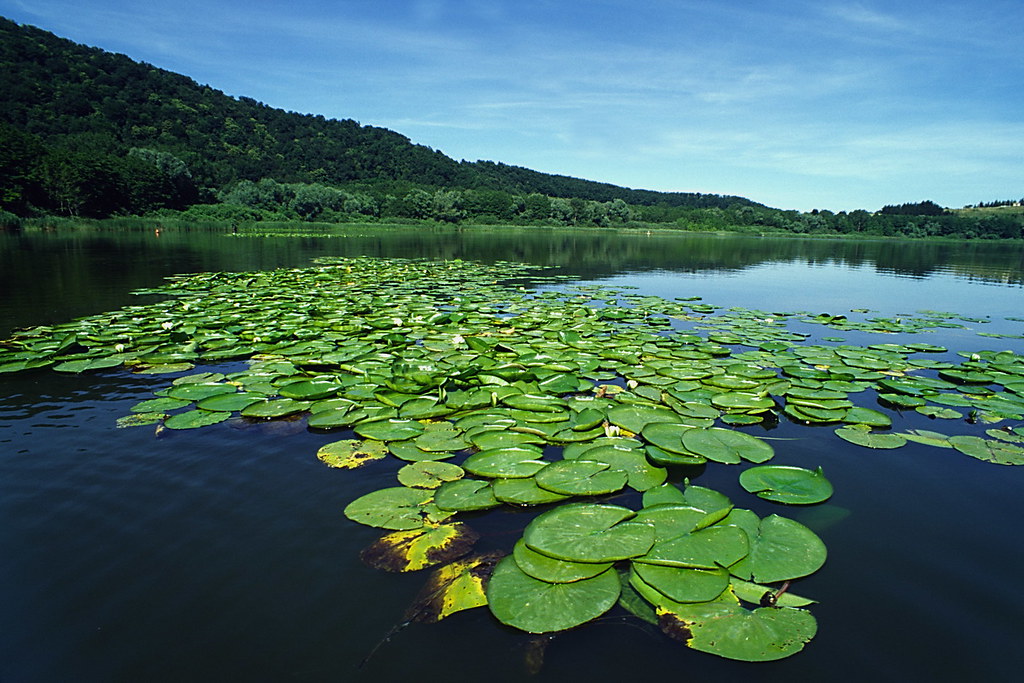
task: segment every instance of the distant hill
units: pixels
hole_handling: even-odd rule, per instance
[[[0,121],[9,124],[7,136],[22,145],[40,144],[49,150],[62,150],[68,157],[106,155],[118,160],[135,150],[134,171],[114,168],[113,175],[138,172],[140,160],[159,160],[164,166],[183,163],[195,187],[196,197],[178,197],[177,204],[210,198],[236,181],[272,179],[280,183],[314,183],[337,187],[358,183],[401,182],[403,189],[412,186],[500,191],[521,195],[536,193],[550,197],[608,202],[619,199],[631,205],[699,208],[760,205],[740,197],[693,193],[665,193],[640,190],[539,172],[489,161],[459,162],[389,129],[272,108],[246,97],[235,98],[193,79],[96,48],[80,45],[40,29],[0,18]],[[131,201],[129,187],[121,204]]]

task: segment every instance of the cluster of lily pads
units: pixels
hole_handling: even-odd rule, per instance
[[[763,464],[775,456],[770,443],[744,428],[777,421],[834,426],[837,437],[868,448],[894,448],[913,440],[999,464],[1024,464],[1024,429],[1006,423],[1024,419],[1024,358],[1009,351],[962,354],[955,364],[945,348],[925,343],[850,345],[831,337],[809,344],[808,324],[861,332],[917,332],[958,325],[953,315],[928,312],[893,320],[717,308],[695,299],[666,300],[603,287],[561,285],[545,292],[526,285],[560,281],[524,265],[350,258],[321,260],[311,268],[179,276],[160,288],[138,292],[159,300],[63,324],[22,330],[0,345],[0,373],[51,368],[70,373],[124,367],[142,373],[179,375],[120,423],[157,425],[158,430],[192,429],[231,420],[301,420],[309,429],[339,435],[316,454],[328,466],[348,469],[390,457],[404,461],[394,486],[368,493],[344,508],[348,519],[389,531],[362,554],[371,565],[394,571],[436,568],[414,617],[428,621],[486,604],[501,623],[532,633],[559,631],[585,623],[619,605],[699,650],[748,661],[779,659],[801,650],[817,629],[806,600],[789,592],[789,582],[817,571],[825,561],[825,546],[811,530],[778,514],[760,518],[716,491],[680,481],[710,463],[755,463],[739,473],[741,487],[763,499],[784,504],[813,504],[828,499],[833,489],[821,470]],[[478,535],[459,517],[502,506],[536,506],[539,511],[507,556],[470,555]],[[972,435],[916,430],[893,433],[891,412],[906,409],[934,418],[1005,425]]]

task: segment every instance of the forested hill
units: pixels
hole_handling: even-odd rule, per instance
[[[605,202],[620,199],[629,204],[697,208],[759,205],[744,198],[693,193],[657,193],[543,173],[494,162],[460,162],[387,129],[272,108],[247,97],[236,98],[187,77],[96,48],[79,45],[42,30],[0,18],[0,172],[8,175],[2,207],[17,211],[30,205],[60,211],[98,215],[166,206],[181,208],[197,201],[210,201],[240,181],[312,184],[330,187],[388,183],[406,193],[411,187],[498,191],[518,195],[531,194]],[[86,175],[99,187],[106,181],[119,185],[101,197],[54,197],[55,175],[64,170],[66,185]],[[49,156],[44,168],[36,168],[35,180],[50,173],[49,191],[32,182],[33,173],[23,171],[28,157]]]

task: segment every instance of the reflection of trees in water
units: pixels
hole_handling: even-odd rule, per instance
[[[316,257],[326,255],[512,261],[560,267],[561,271],[582,278],[602,278],[629,271],[732,272],[768,263],[836,264],[918,278],[942,272],[974,281],[1024,285],[1024,246],[1006,243],[778,238],[654,231],[574,230],[539,228],[448,228],[425,226],[380,227],[352,225],[332,237],[233,237],[220,230],[195,229],[186,231],[166,228],[157,239],[152,232],[94,230],[0,235],[0,291],[10,292],[11,304],[31,313],[30,324],[40,324],[134,303],[127,290],[158,285],[163,277],[176,273],[306,266]],[[61,291],[58,308],[45,291]]]

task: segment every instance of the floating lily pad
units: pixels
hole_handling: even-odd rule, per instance
[[[767,442],[745,433],[732,430],[713,428],[689,430],[682,435],[681,440],[684,447],[689,451],[714,461],[727,464],[737,464],[743,459],[757,463],[765,462],[773,457],[774,451]]]
[[[387,445],[380,441],[370,440],[345,439],[323,445],[317,452],[317,458],[332,468],[353,469],[372,461],[385,458],[388,454]]]
[[[528,478],[506,479],[495,479],[492,484],[493,493],[496,499],[502,502],[518,505],[539,505],[560,502],[572,497],[539,487],[533,477]]]
[[[620,592],[619,576],[611,568],[594,577],[570,583],[550,583],[533,578],[520,569],[514,558],[510,556],[502,560],[494,570],[486,589],[488,602],[492,612],[502,623],[530,633],[545,633],[572,628],[604,614],[617,602]]]
[[[557,559],[539,553],[527,546],[524,540],[520,539],[515,545],[513,553],[516,562],[523,572],[536,579],[551,583],[569,583],[594,577],[612,567],[613,563],[609,562],[595,563],[584,563]]]
[[[730,568],[731,573],[742,579],[764,584],[790,580],[808,575],[816,571],[824,564],[827,554],[824,543],[811,530],[795,521],[772,514],[761,521],[756,534],[750,536],[750,552],[746,557]]]
[[[875,433],[865,426],[850,426],[837,428],[835,434],[844,440],[854,444],[874,449],[894,449],[905,445],[906,440],[902,435],[893,433]]]
[[[420,422],[406,419],[390,418],[365,422],[354,427],[355,432],[362,437],[385,441],[402,441],[416,437],[424,433],[424,427]]]
[[[489,509],[497,506],[501,503],[496,499],[491,488],[490,482],[486,481],[467,479],[461,479],[457,481],[444,482],[436,491],[435,503],[441,510],[456,511],[468,511]]]
[[[745,470],[740,474],[739,482],[744,489],[766,500],[789,504],[812,504],[821,502],[831,497],[833,490],[831,483],[825,478],[820,467],[815,471],[789,466],[760,466]]]
[[[554,462],[540,470],[534,476],[536,483],[542,488],[564,495],[601,495],[618,491],[625,487],[629,476],[626,471],[614,468],[603,462],[574,459]]]
[[[484,583],[489,577],[498,558],[493,554],[486,554],[456,560],[433,571],[407,614],[407,618],[423,623],[435,623],[457,612],[487,605]]]
[[[635,514],[629,509],[613,505],[576,503],[562,505],[535,518],[524,531],[523,539],[530,548],[544,555],[568,561],[598,563],[626,559],[646,553],[654,543],[654,528],[646,524],[628,522]]]
[[[165,420],[164,426],[170,429],[179,430],[200,428],[223,422],[231,417],[231,413],[225,412],[214,412],[196,409],[172,415]]]
[[[1024,465],[1024,448],[1008,443],[983,438],[975,436],[953,436],[949,438],[949,443],[958,451],[977,459],[1003,465]]]
[[[367,494],[350,503],[344,510],[344,515],[353,521],[370,526],[396,530],[407,530],[420,528],[425,525],[424,507],[433,500],[433,492],[401,486],[381,489]]]
[[[365,563],[374,568],[395,572],[409,572],[448,562],[468,553],[479,536],[464,523],[430,525],[408,530],[400,530],[387,534],[362,551],[361,558]]]
[[[704,602],[716,599],[730,584],[730,576],[728,571],[722,568],[702,569],[646,564],[634,562],[632,568],[644,582],[675,601],[684,603],[693,602]]]
[[[540,449],[529,447],[507,447],[480,451],[470,456],[464,461],[462,466],[469,472],[478,476],[490,478],[525,478],[533,476],[546,467],[549,463],[540,459],[543,455]]]
[[[465,473],[462,467],[449,463],[428,460],[414,462],[401,468],[397,474],[398,480],[402,485],[415,488],[436,489],[446,482],[461,479]]]

